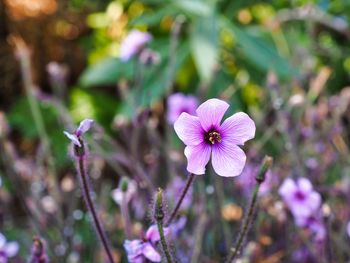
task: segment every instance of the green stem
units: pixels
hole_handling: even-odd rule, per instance
[[[159,188],[157,195],[156,205],[155,210],[155,220],[156,218],[159,233],[162,247],[168,263],[172,263],[172,259],[170,254],[164,234],[163,222],[164,216],[163,205],[162,196],[162,192],[164,192],[160,189]]]

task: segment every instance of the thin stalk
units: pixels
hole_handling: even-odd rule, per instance
[[[160,237],[162,248],[163,250],[168,263],[172,263],[172,260],[164,234],[163,222],[164,216],[163,206],[162,195],[163,190],[159,189],[157,194],[155,212],[155,218],[157,222],[157,225]]]
[[[114,263],[114,262],[111,250],[110,251],[109,243],[105,234],[105,232],[99,219],[97,213],[90,195],[90,191],[84,164],[84,158],[82,157],[78,157],[79,159],[78,165],[79,173],[83,195],[87,208],[92,216],[94,224],[97,234],[99,237],[105,250],[108,257],[110,263]]]
[[[236,257],[240,251],[243,244],[243,242],[249,230],[254,219],[255,210],[257,204],[257,200],[260,187],[260,185],[264,182],[265,178],[265,174],[272,164],[272,158],[268,156],[266,156],[263,161],[263,163],[258,174],[256,176],[256,181],[257,183],[254,190],[252,197],[251,202],[249,206],[248,213],[243,223],[243,226],[240,232],[237,240],[235,245],[232,249],[231,247],[231,252],[226,262],[229,263],[233,262]]]
[[[192,183],[195,178],[195,175],[191,173],[192,174],[190,174],[185,187],[183,190],[181,195],[180,198],[177,203],[165,225],[165,226],[169,226],[175,217],[183,201],[183,200],[187,193]]]
[[[130,239],[131,237],[131,232],[130,217],[128,207],[128,203],[126,198],[126,194],[124,192],[123,194],[121,206],[121,213],[123,217],[124,222],[124,226],[126,239]]]

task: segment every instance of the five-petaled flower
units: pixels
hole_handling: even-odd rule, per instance
[[[321,203],[321,198],[320,194],[313,190],[312,184],[308,179],[304,178],[300,178],[295,181],[287,177],[284,181],[279,190],[279,193],[288,207],[291,211],[294,217],[298,220],[298,218],[303,218],[301,219],[307,218],[315,214],[319,210]]]
[[[121,43],[120,50],[120,59],[123,61],[127,61],[137,54],[141,51],[145,44],[151,41],[152,37],[150,34],[146,32],[142,32],[138,30],[131,30]]]
[[[83,146],[82,145],[80,139],[81,136],[90,129],[94,121],[91,119],[83,119],[85,120],[81,121],[79,126],[73,134],[69,133],[66,131],[64,131],[64,133],[73,143],[75,145],[79,147]]]
[[[9,259],[9,258],[13,257],[18,253],[19,247],[18,243],[14,241],[10,242],[7,242],[5,237],[4,235],[0,233],[0,263],[7,263]]]
[[[191,115],[194,115],[197,107],[198,107],[198,100],[195,96],[187,95],[180,93],[177,93],[170,95],[167,101],[167,120],[170,124],[174,124],[174,123],[181,114],[181,113],[185,112]]]
[[[160,236],[156,225],[151,225],[147,231],[143,239],[138,239],[130,241],[131,240],[124,240],[124,247],[127,253],[129,263],[143,263],[147,259],[152,262],[161,262],[161,256],[154,247],[159,240],[160,240]],[[169,228],[164,228],[164,234],[167,235],[169,234]]]
[[[197,116],[192,116],[185,112],[180,115],[174,125],[175,130],[180,139],[186,144],[185,153],[188,162],[187,166],[187,170],[192,173],[197,175],[205,173],[205,167],[212,156],[212,165],[216,173],[221,176],[227,177],[238,176],[243,170],[246,160],[246,156],[242,149],[237,145],[243,145],[248,140],[254,138],[256,128],[254,122],[246,113],[240,112],[233,115],[220,124],[223,117],[229,106],[226,102],[218,99],[209,99],[198,107],[196,111]]]

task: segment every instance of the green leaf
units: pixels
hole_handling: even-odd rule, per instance
[[[234,34],[235,38],[241,49],[246,58],[261,70],[263,70],[265,73],[272,69],[279,77],[284,78],[289,78],[297,74],[297,70],[285,59],[281,57],[273,46],[263,39],[252,35],[246,32],[233,24],[229,20],[222,19],[221,21],[223,26],[228,29]]]
[[[204,17],[197,20],[193,27],[192,33],[190,37],[191,48],[191,52],[193,56],[195,64],[197,68],[199,74],[202,81],[206,82],[210,82],[213,76],[215,66],[217,65],[218,51],[219,53],[218,44],[218,28],[217,21],[215,15],[210,17]]]
[[[202,16],[208,16],[212,15],[214,9],[212,5],[211,5],[205,1],[201,0],[174,0],[173,2],[175,6],[179,8],[182,11],[191,15]]]
[[[79,82],[82,86],[89,87],[93,86],[110,85],[115,84],[121,78],[131,79],[133,72],[133,59],[127,62],[123,62],[116,58],[107,58],[94,64],[90,66],[84,71],[80,77]]]

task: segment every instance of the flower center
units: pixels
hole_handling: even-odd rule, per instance
[[[300,191],[297,191],[295,194],[296,199],[300,201],[302,201],[306,198],[305,194]]]
[[[221,137],[220,133],[214,130],[212,130],[208,132],[205,136],[205,140],[209,143],[213,145],[216,143],[220,143],[221,141]]]

